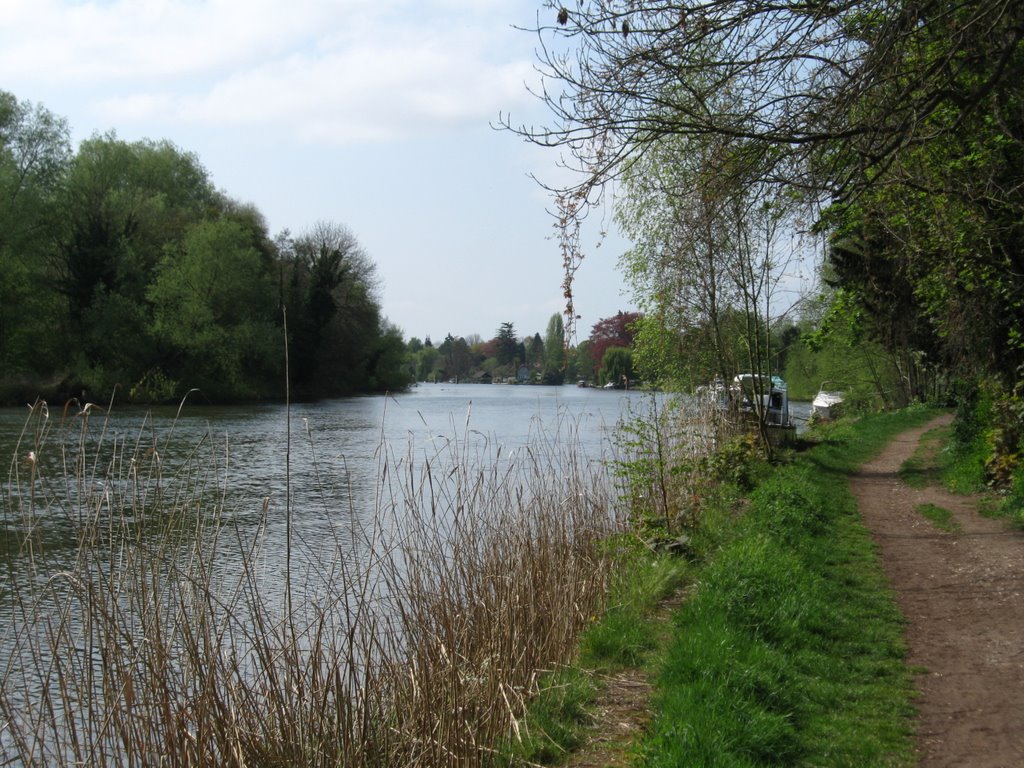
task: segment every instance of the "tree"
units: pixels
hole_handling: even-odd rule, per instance
[[[617,387],[626,387],[633,376],[632,353],[628,348],[614,346],[606,349],[601,365],[599,380],[604,383],[611,383]]]
[[[593,370],[597,371],[602,364],[606,350],[611,347],[631,347],[633,340],[633,323],[641,316],[636,312],[624,312],[620,310],[612,317],[599,319],[592,327],[589,348],[592,358]]]
[[[411,377],[405,364],[406,348],[400,328],[385,322],[378,336],[377,343],[367,367],[368,377],[366,388],[373,391],[385,392],[405,389],[409,384]]]
[[[40,106],[18,101],[12,94],[0,91],[0,368],[7,377],[17,373],[47,374],[58,364],[62,309],[52,288],[53,277],[49,269],[50,249],[59,214],[57,195],[71,156],[68,128],[65,121]]]
[[[566,374],[566,352],[564,324],[560,313],[556,313],[551,316],[547,326],[544,343],[544,354],[542,374],[542,379],[545,384],[554,385],[560,385],[564,383]]]
[[[553,116],[550,127],[516,127],[506,118],[504,126],[539,144],[566,147],[586,172],[606,177],[667,136],[715,136],[746,141],[757,156],[773,156],[772,171],[790,170],[790,181],[807,182],[807,162],[819,163],[819,181],[831,195],[864,183],[863,168],[882,168],[902,146],[930,141],[935,133],[924,121],[951,103],[965,116],[981,108],[995,86],[1018,77],[1017,46],[1024,37],[1023,10],[1010,3],[953,3],[946,0],[894,3],[864,0],[828,5],[777,4],[765,1],[689,2],[670,0],[582,0],[571,7],[547,1],[550,23],[537,25],[539,68],[547,83],[539,95]],[[866,102],[888,105],[885,111],[864,112],[855,107]],[[835,156],[836,141],[848,148],[843,157]]]
[[[498,363],[503,366],[512,365],[519,359],[519,343],[516,337],[513,323],[509,322],[503,322],[499,328],[495,340],[495,352]]]
[[[575,379],[590,382],[595,380],[593,358],[591,351],[592,341],[585,339],[567,351],[567,372],[571,381]]]
[[[461,381],[470,377],[472,365],[472,357],[470,348],[464,337],[458,337],[453,345],[452,356],[455,374]]]
[[[541,338],[539,333],[535,333],[533,337],[528,337],[524,342],[524,363],[531,368],[538,368],[543,365],[544,355],[544,342]]]
[[[989,371],[1011,389],[1024,362],[1024,341],[1020,321],[1024,307],[1024,227],[1018,214],[1024,204],[1024,123],[1020,115],[1024,100],[1024,83],[998,88],[988,114],[961,121],[958,135],[943,134],[926,148],[909,147],[897,156],[885,174],[888,183],[870,190],[854,203],[832,205],[822,225],[832,231],[829,265],[834,284],[846,290],[872,318],[869,330],[898,360],[912,397],[920,397],[918,358],[939,363],[960,375]],[[931,120],[945,122],[953,115],[935,115]]]
[[[850,295],[841,290],[831,295],[824,294],[807,303],[800,323],[801,337],[788,354],[784,373],[791,399],[811,399],[827,381],[826,388],[844,391],[846,403],[854,410],[893,406],[907,396],[897,365],[898,359],[889,354],[884,346],[873,340],[864,325],[865,313],[859,309]]]
[[[716,376],[723,381],[730,381],[739,367],[728,338],[729,311],[739,304],[745,287],[732,278],[740,273],[731,267],[737,263],[739,242],[730,206],[730,195],[747,184],[732,184],[724,167],[729,163],[728,143],[715,139],[704,140],[679,138],[661,144],[631,168],[625,177],[624,194],[616,210],[617,219],[636,244],[619,259],[639,307],[656,319],[645,325],[644,344],[655,345],[639,354],[647,376],[655,380],[671,380],[674,361],[664,356],[673,336],[689,338],[688,356],[707,355],[708,363],[698,377],[705,381]]]
[[[351,231],[343,225],[321,221],[297,238],[279,237],[280,267],[280,291],[289,316],[290,344],[293,354],[293,380],[300,395],[339,395],[365,388],[373,377],[369,370],[382,334],[387,335],[381,319],[376,268]]]
[[[168,250],[179,251],[186,232],[217,209],[223,199],[215,192],[197,158],[167,142],[123,142],[111,133],[83,141],[69,167],[59,199],[64,218],[53,236],[56,243],[53,262],[57,286],[66,299],[67,335],[78,358],[72,363],[83,383],[94,391],[108,391],[115,383],[129,386],[157,363],[158,349],[144,336],[151,325],[151,309],[147,293]]]
[[[421,381],[436,380],[436,373],[440,358],[440,354],[438,350],[431,345],[425,344],[423,348],[417,356],[416,365],[416,380]]]
[[[275,307],[270,276],[250,235],[238,222],[206,220],[190,228],[179,249],[169,249],[159,267],[157,279],[148,292],[154,307],[153,335],[167,350],[161,365],[170,378],[183,382],[183,386],[201,388],[211,399],[255,398],[281,394],[283,387],[284,342],[274,321]]]
[[[579,232],[590,206],[599,200],[605,183],[626,173],[649,153],[677,139],[742,144],[745,158],[759,171],[758,182],[785,183],[793,195],[800,193],[811,217],[823,203],[854,203],[871,190],[895,184],[895,196],[916,190],[914,178],[889,173],[900,157],[957,137],[965,125],[989,119],[1008,145],[1019,146],[1018,102],[1012,94],[1024,73],[1024,6],[1001,2],[904,1],[858,0],[835,4],[770,3],[765,0],[683,1],[669,0],[582,0],[574,4],[546,3],[549,23],[537,25],[539,68],[546,81],[538,94],[553,118],[545,127],[516,126],[505,116],[501,124],[530,141],[563,149],[580,175],[554,191],[561,239],[567,304],[571,314],[573,276],[583,260]]]
[[[444,367],[444,376],[450,379],[463,380],[469,376],[471,363],[470,348],[463,337],[455,338],[450,332],[438,348]]]

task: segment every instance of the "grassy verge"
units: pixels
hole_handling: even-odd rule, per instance
[[[691,540],[693,561],[673,577],[691,584],[692,595],[673,613],[667,633],[650,617],[661,590],[628,558],[621,560],[618,578],[632,595],[630,601],[611,600],[612,609],[588,630],[574,676],[587,690],[577,704],[554,714],[573,723],[572,737],[550,751],[520,752],[512,764],[558,762],[582,737],[596,685],[587,670],[609,663],[645,667],[656,680],[655,717],[644,740],[635,746],[637,763],[647,766],[868,765],[911,765],[909,717],[912,713],[912,678],[903,661],[902,621],[880,570],[873,545],[848,490],[847,474],[881,450],[894,435],[934,417],[935,411],[911,410],[826,426],[815,447],[774,470],[745,500],[728,484],[720,485],[703,505],[701,523]],[[620,638],[617,651],[595,653]],[[670,570],[671,558],[649,569]],[[633,606],[628,616],[616,613],[627,602]],[[547,720],[544,726],[554,733],[561,727]]]
[[[993,517],[1004,517],[1019,528],[1024,528],[1024,483],[1015,483],[1001,491],[993,491],[986,479],[985,459],[990,451],[983,434],[966,443],[958,440],[955,424],[934,429],[924,434],[916,451],[900,468],[900,477],[909,485],[919,488],[934,484],[940,484],[954,493],[985,495],[978,507],[982,514]],[[934,505],[923,505],[918,511],[942,530],[953,532],[960,529],[953,521],[950,512]]]
[[[918,505],[917,512],[932,522],[935,527],[946,532],[957,532],[962,530],[961,526],[956,522],[951,511],[943,507],[929,503]]]
[[[610,578],[607,607],[601,614],[592,616],[590,625],[582,634],[578,653],[573,662],[544,676],[538,686],[538,694],[530,703],[528,712],[500,753],[499,765],[557,765],[592,735],[594,707],[608,674],[625,669],[654,667],[665,644],[665,624],[657,612],[663,601],[691,581],[692,566],[682,558],[652,552],[630,534],[611,539],[607,546],[614,564]]]
[[[657,701],[658,716],[643,749],[644,765],[903,765],[911,762],[907,725],[911,698],[911,678],[903,663],[902,624],[847,486],[846,474],[877,452],[898,432],[921,423],[934,414],[920,410],[869,418],[830,428],[817,447],[780,469],[751,495],[749,509],[722,540],[720,549],[701,574],[696,595],[674,616],[675,636],[660,674]]]
[[[949,468],[952,460],[948,447],[952,434],[952,427],[943,426],[928,431],[923,436],[913,455],[901,466],[899,473],[902,480],[909,485],[916,488],[922,488],[945,480],[944,475]]]

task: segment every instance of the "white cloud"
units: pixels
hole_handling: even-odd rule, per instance
[[[114,84],[167,79],[210,72],[279,51],[322,29],[327,16],[325,3],[306,3],[303,13],[295,13],[288,4],[271,0],[189,0],[120,0],[108,3],[95,2],[75,3],[64,0],[31,0],[14,5],[0,20],[0,33],[3,37],[0,67],[5,72],[34,72],[43,81],[88,84],[103,81]],[[341,10],[352,3],[336,4]]]
[[[498,111],[531,102],[522,83],[532,77],[532,48],[526,34],[510,29],[512,23],[531,20],[513,15],[528,12],[529,3],[501,3],[496,0],[300,0],[123,0],[77,3],[58,0],[29,0],[8,5],[0,16],[0,70],[25,79],[86,89],[92,94],[91,111],[114,123],[155,121],[280,130],[300,139],[339,142],[404,136],[413,131],[494,118]]]

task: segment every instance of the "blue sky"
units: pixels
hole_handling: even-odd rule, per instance
[[[0,87],[68,119],[74,141],[113,129],[121,139],[166,139],[198,155],[217,188],[262,210],[273,235],[287,227],[296,235],[321,220],[348,225],[379,268],[384,312],[407,335],[442,340],[445,334],[493,336],[501,322],[513,322],[520,335],[543,333],[551,315],[562,310],[560,257],[549,212],[550,199],[529,175],[553,182],[566,178],[557,166],[558,155],[491,128],[501,113],[510,113],[514,122],[539,123],[548,117],[526,86],[536,82],[533,35],[512,28],[534,24],[540,0],[0,0]],[[577,279],[576,302],[581,337],[600,318],[631,307],[615,264],[624,246],[606,214],[584,241],[589,256]],[[599,227],[612,228],[612,235],[597,248]]]

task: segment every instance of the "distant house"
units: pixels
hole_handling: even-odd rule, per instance
[[[484,371],[478,375],[476,379],[476,383],[485,384],[491,384],[493,380],[490,372]]]
[[[530,377],[530,369],[525,365],[520,365],[517,371],[516,380],[520,383],[524,383],[529,381]]]

